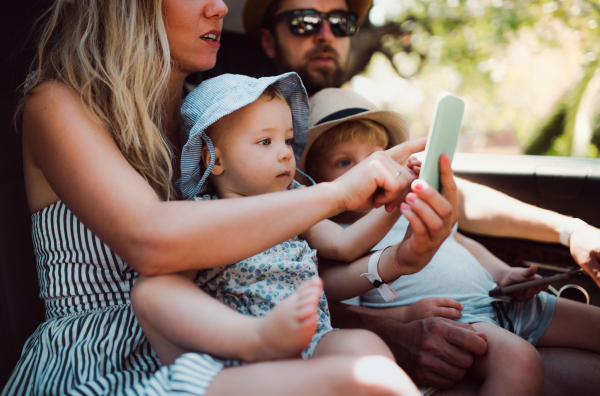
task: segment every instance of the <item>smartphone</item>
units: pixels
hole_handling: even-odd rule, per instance
[[[442,154],[448,154],[451,163],[455,151],[464,112],[464,101],[448,92],[441,92],[437,98],[434,114],[434,119],[428,137],[425,150],[425,158],[422,165],[419,178],[425,181],[437,190],[440,190],[439,181],[439,159]]]
[[[570,279],[577,277],[587,275],[582,269],[580,270],[570,271],[570,272],[533,280],[523,282],[493,289],[489,291],[489,296],[492,297],[513,293],[517,291],[549,284]]]

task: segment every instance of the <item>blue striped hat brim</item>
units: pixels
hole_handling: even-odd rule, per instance
[[[181,122],[181,132],[180,136],[183,146],[181,157],[181,178],[177,181],[176,186],[181,191],[183,199],[190,200],[195,196],[207,192],[206,180],[209,173],[202,164],[201,157],[203,142],[207,145],[212,153],[212,144],[205,132],[207,128],[221,118],[257,100],[268,86],[273,85],[282,93],[290,107],[293,119],[294,137],[292,146],[297,163],[301,158],[307,142],[309,117],[309,99],[299,76],[293,72],[281,75],[272,77],[265,77],[258,79],[241,75],[226,74],[204,81],[185,98],[180,112]]]

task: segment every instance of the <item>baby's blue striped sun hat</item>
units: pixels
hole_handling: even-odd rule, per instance
[[[207,193],[208,189],[206,182],[214,164],[214,150],[212,142],[205,132],[207,128],[221,118],[257,100],[268,86],[273,85],[282,93],[290,107],[293,119],[294,137],[292,145],[296,161],[300,160],[307,142],[309,117],[309,100],[300,78],[296,73],[292,72],[277,76],[258,79],[241,75],[226,74],[204,81],[185,98],[181,110],[181,138],[183,146],[181,160],[181,178],[177,181],[176,186],[181,191],[183,199],[190,200],[199,194]],[[207,144],[211,157],[210,166],[204,167],[201,160],[202,144]]]

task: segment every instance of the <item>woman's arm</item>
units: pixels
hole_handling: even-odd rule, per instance
[[[38,87],[28,100],[25,109],[23,131],[24,151],[49,187],[51,193],[63,201],[84,224],[138,272],[149,275],[212,267],[242,260],[300,233],[321,220],[345,210],[365,209],[374,205],[397,205],[401,188],[393,176],[398,166],[393,149],[375,155],[371,163],[359,167],[345,178],[310,188],[241,199],[231,199],[208,202],[161,202],[149,184],[134,170],[121,153],[108,129],[93,120],[76,93],[62,84],[49,82]],[[28,196],[33,200],[40,182],[27,182]],[[382,193],[374,195],[378,187]]]

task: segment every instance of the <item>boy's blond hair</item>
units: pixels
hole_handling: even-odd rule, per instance
[[[206,129],[206,133],[209,137],[215,146],[220,142],[224,135],[224,132],[228,129],[234,117],[230,117],[234,112],[221,118],[211,125]],[[263,100],[268,102],[274,100],[281,100],[285,103],[287,103],[284,96],[274,85],[270,85],[263,91],[257,100]]]
[[[385,148],[387,148],[389,141],[389,136],[385,127],[379,123],[368,119],[357,119],[338,124],[325,132],[315,141],[307,154],[306,161],[307,172],[309,175],[313,173],[315,161],[322,159],[332,147],[340,143],[352,141],[357,141],[363,143],[368,143]]]

